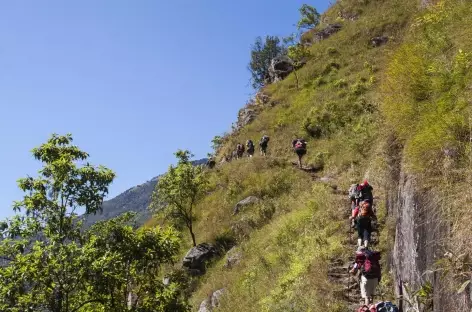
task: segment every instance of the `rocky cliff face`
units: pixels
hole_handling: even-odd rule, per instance
[[[397,158],[397,163],[390,167],[390,180],[387,198],[387,207],[388,213],[396,222],[394,248],[390,256],[390,263],[395,281],[397,297],[403,294],[409,301],[415,301],[411,293],[425,287],[429,282],[432,287],[432,291],[425,303],[415,304],[415,311],[428,311],[439,312],[452,310],[457,311],[471,311],[469,293],[457,294],[445,289],[448,280],[440,277],[441,272],[435,271],[434,265],[438,260],[443,258],[446,251],[447,237],[449,232],[440,215],[441,208],[437,206],[441,201],[434,189],[420,186],[417,177],[406,172],[401,165],[402,161]],[[408,306],[404,300],[404,307]],[[405,288],[410,289],[410,293]]]
[[[138,225],[142,225],[151,217],[151,213],[147,209],[150,203],[152,194],[156,187],[159,176],[158,176],[140,185],[131,188],[122,193],[110,200],[104,202],[102,208],[103,208],[102,212],[94,215],[89,215],[85,217],[84,222],[85,227],[88,227],[99,221],[107,220],[116,217],[125,212],[137,212],[136,221]],[[194,165],[201,165],[207,163],[207,158],[194,161]]]

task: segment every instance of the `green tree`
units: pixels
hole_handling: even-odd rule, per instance
[[[179,150],[174,154],[178,161],[176,166],[170,166],[168,172],[163,176],[159,180],[154,193],[151,205],[151,209],[155,212],[164,214],[165,217],[171,219],[175,224],[186,226],[189,231],[194,246],[196,246],[196,240],[193,228],[193,222],[195,219],[195,207],[198,202],[206,193],[209,183],[207,175],[202,166],[194,166],[189,159],[194,156],[187,150]]]
[[[306,4],[303,4],[301,8],[299,10],[301,17],[298,23],[297,24],[298,29],[310,29],[316,27],[320,22],[320,15],[316,9],[316,8]]]
[[[296,80],[297,85],[297,89],[299,89],[299,80],[298,71],[307,61],[310,58],[311,54],[309,47],[299,42],[299,35],[294,34],[284,39],[284,44],[288,44],[287,51],[287,56],[292,60],[294,68],[294,73]]]
[[[154,276],[161,264],[172,261],[178,247],[175,232],[156,229],[142,229],[135,231],[125,223],[130,220],[125,216],[116,220],[102,222],[86,233],[77,214],[79,208],[85,209],[85,214],[95,213],[101,209],[103,200],[115,175],[112,171],[104,167],[95,167],[86,162],[88,155],[72,144],[72,135],[61,136],[53,135],[46,143],[32,150],[34,157],[44,163],[37,178],[28,177],[19,180],[19,187],[26,193],[21,201],[15,202],[14,208],[18,213],[15,217],[0,224],[1,233],[0,252],[3,262],[0,268],[0,311],[13,312],[47,311],[56,312],[70,312],[87,311],[91,312],[116,311],[150,312],[155,311],[186,311],[186,305],[180,302],[178,289],[174,283],[165,288]],[[131,293],[137,294],[139,304],[127,306],[127,296]]]
[[[108,187],[115,175],[112,171],[104,167],[94,167],[88,163],[79,167],[78,162],[85,162],[89,155],[73,145],[71,135],[61,136],[53,135],[47,142],[32,151],[35,158],[44,164],[37,178],[29,177],[18,180],[19,188],[26,193],[22,200],[14,203],[14,210],[21,213],[4,224],[3,239],[0,245],[0,254],[5,256],[6,263],[0,270],[0,311],[31,311],[74,312],[91,303],[99,303],[98,299],[88,298],[82,291],[86,285],[85,278],[86,268],[81,264],[84,254],[81,247],[82,237],[76,211],[80,208],[85,208],[85,214],[95,213],[101,209],[103,199],[108,192]]]
[[[272,59],[280,55],[284,54],[285,50],[278,37],[274,36],[266,36],[264,41],[261,37],[257,37],[255,43],[251,47],[251,60],[248,67],[251,73],[252,77],[252,85],[255,90],[265,85],[270,79],[269,72],[269,68],[271,64]]]
[[[212,144],[212,149],[214,150],[215,154],[219,149],[223,143],[223,137],[222,137],[218,135],[214,137],[211,142]]]
[[[179,247],[178,235],[173,229],[163,230],[159,228],[141,228],[134,230],[130,223],[135,215],[134,213],[126,213],[114,219],[97,223],[87,232],[87,242],[84,247],[87,253],[87,262],[83,264],[88,267],[87,274],[87,279],[89,283],[87,290],[90,297],[94,296],[102,302],[106,311],[130,311],[149,312],[160,311],[164,312],[187,311],[188,306],[180,291],[180,284],[172,283],[168,285],[163,285],[160,271],[162,263],[172,263]]]

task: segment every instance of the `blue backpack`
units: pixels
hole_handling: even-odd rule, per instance
[[[387,302],[381,302],[376,304],[376,312],[399,312],[399,311],[398,307],[391,302],[389,301],[385,301]]]

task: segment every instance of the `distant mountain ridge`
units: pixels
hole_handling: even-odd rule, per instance
[[[152,194],[156,187],[158,180],[161,175],[159,175],[144,183],[131,188],[111,199],[103,202],[102,208],[102,212],[85,216],[84,221],[84,226],[89,227],[97,222],[107,220],[118,216],[126,212],[137,212],[136,221],[138,225],[143,225],[151,216],[151,212],[147,209],[151,201]],[[193,161],[193,165],[201,165],[206,163],[208,159],[204,158],[199,160]]]

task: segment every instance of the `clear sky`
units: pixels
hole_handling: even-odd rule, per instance
[[[253,92],[249,84],[250,75],[247,69],[251,45],[258,35],[287,35],[294,31],[299,16],[298,8],[307,1],[290,0],[74,0],[17,0],[0,2],[0,218],[11,215],[11,202],[21,198],[22,193],[16,188],[16,180],[27,175],[35,175],[39,165],[31,156],[30,150],[45,141],[53,131],[60,134],[72,133],[77,144],[91,155],[91,163],[106,165],[118,174],[110,190],[110,198],[163,172],[174,159],[173,152],[179,148],[189,149],[199,158],[205,157],[213,137],[228,130],[236,119],[238,110],[243,106]],[[314,0],[307,2],[323,12],[327,7],[329,0]]]

